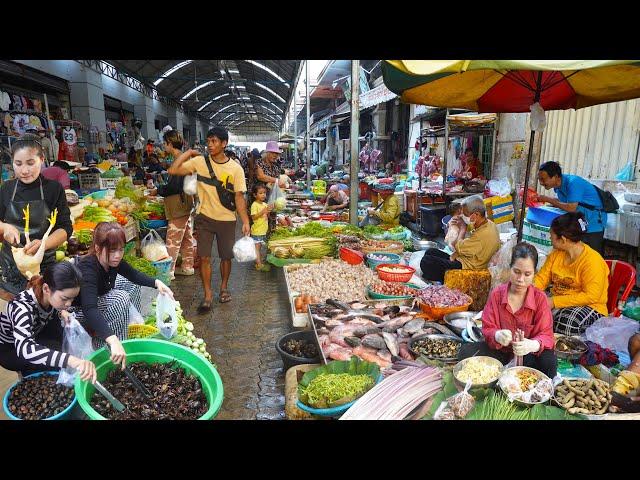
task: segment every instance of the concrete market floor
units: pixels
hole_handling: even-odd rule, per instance
[[[284,374],[280,357],[275,348],[276,339],[292,330],[289,305],[283,271],[275,268],[270,272],[256,272],[253,263],[239,264],[234,261],[229,285],[232,301],[225,304],[217,303],[217,296],[211,312],[205,315],[197,315],[197,308],[203,295],[199,271],[191,277],[178,276],[170,285],[183,308],[185,317],[194,324],[194,334],[204,339],[222,378],[224,389],[224,400],[217,419],[230,420],[265,420],[284,419]],[[17,374],[0,368],[0,398],[4,397],[5,392],[17,379]],[[156,290],[143,288],[142,314],[146,315],[156,294]],[[218,258],[214,257],[212,281],[214,292],[219,292],[220,279]],[[3,412],[0,408],[0,419],[7,419]]]

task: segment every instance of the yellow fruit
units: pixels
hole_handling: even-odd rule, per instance
[[[634,390],[640,386],[640,379],[637,374],[631,371],[625,370],[621,372],[620,372],[619,376],[623,377],[631,386]]]

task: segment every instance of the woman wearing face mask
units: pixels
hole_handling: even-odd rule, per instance
[[[535,278],[535,286],[542,290],[549,288],[551,295],[546,299],[554,314],[554,331],[566,335],[580,335],[600,317],[608,315],[607,305],[609,268],[600,254],[582,241],[583,235],[587,234],[587,224],[582,212],[570,212],[555,218],[551,224],[550,233],[553,248],[540,271]]]
[[[4,239],[0,255],[0,266],[1,270],[0,287],[14,296],[26,288],[27,280],[17,269],[10,245],[23,246],[25,255],[33,255],[38,251],[43,237],[49,225],[47,220],[56,207],[58,212],[56,223],[46,241],[44,257],[39,271],[43,271],[55,263],[55,250],[72,235],[72,224],[64,190],[59,182],[46,179],[41,175],[44,159],[43,149],[39,138],[34,135],[25,135],[13,143],[11,151],[13,166],[16,178],[2,184],[0,188],[0,230]],[[29,230],[30,241],[27,245],[24,233],[25,222],[24,218],[27,205],[30,213]]]
[[[61,262],[53,265],[43,272],[43,276],[35,276],[31,278],[27,290],[22,291],[8,304],[6,314],[0,314],[0,365],[6,369],[19,372],[24,376],[41,371],[49,371],[69,367],[75,368],[79,373],[81,378],[92,382],[96,381],[96,370],[93,363],[60,351],[63,335],[61,319],[68,320],[67,310],[79,293],[82,280],[81,274],[75,266],[68,262]]]
[[[458,355],[459,360],[477,355],[494,357],[506,365],[515,355],[523,357],[523,365],[540,370],[551,378],[555,377],[557,368],[557,360],[554,348],[553,322],[551,312],[544,293],[536,288],[533,284],[538,258],[536,248],[524,241],[514,247],[511,260],[510,281],[495,288],[490,295],[482,317],[482,330],[485,342],[463,344]],[[524,331],[524,341],[514,341],[515,334],[518,329]]]
[[[93,234],[93,241],[90,253],[78,260],[78,266],[83,278],[82,290],[73,305],[78,319],[93,337],[93,345],[96,349],[108,344],[111,351],[111,361],[126,367],[126,354],[120,341],[127,339],[127,329],[129,321],[129,309],[131,304],[141,311],[141,286],[157,288],[159,292],[174,297],[172,292],[163,282],[154,279],[134,269],[123,259],[125,242],[125,231],[119,224],[114,222],[103,222],[98,224]]]

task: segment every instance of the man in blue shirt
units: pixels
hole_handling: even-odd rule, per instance
[[[602,210],[603,205],[595,186],[585,179],[575,175],[563,174],[560,165],[556,162],[550,161],[540,165],[538,176],[539,183],[547,189],[553,188],[558,198],[554,198],[546,196],[538,196],[539,201],[548,203],[555,207],[568,212],[578,211],[584,214],[587,225],[587,232],[583,235],[582,242],[588,245],[602,255],[603,251],[604,233],[607,223],[607,214]],[[588,205],[595,208],[590,209],[578,204]]]

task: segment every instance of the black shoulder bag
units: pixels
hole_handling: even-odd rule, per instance
[[[595,210],[602,211],[608,213],[615,213],[620,209],[619,204],[616,199],[614,195],[609,191],[605,191],[596,186],[592,184],[597,192],[602,204],[602,208],[597,208],[597,207],[579,202],[579,205],[590,210]]]
[[[234,185],[227,182],[226,186],[217,178],[210,162],[211,161],[209,157],[205,157],[205,162],[208,168],[211,178],[204,177],[199,174],[197,176],[197,180],[209,185],[215,186],[220,201],[224,208],[232,211],[236,211],[235,198],[235,192],[233,191]],[[232,189],[228,189],[229,185]]]

